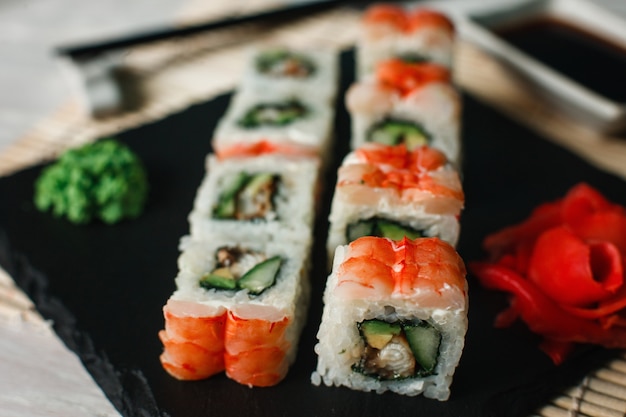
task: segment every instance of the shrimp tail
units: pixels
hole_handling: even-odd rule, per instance
[[[249,319],[238,317],[231,310],[227,318],[225,340],[226,351],[225,358],[225,370],[228,377],[242,384],[250,386],[264,387],[276,385],[286,376],[289,365],[287,354],[291,344],[286,340],[285,336],[290,320],[286,317],[278,321],[271,321],[257,318]]]
[[[172,376],[181,380],[194,380],[203,379],[223,371],[225,369],[224,362],[224,332],[226,313],[211,317],[181,315],[177,314],[164,307],[165,329],[159,332],[159,337],[165,348],[160,358],[163,368]]]

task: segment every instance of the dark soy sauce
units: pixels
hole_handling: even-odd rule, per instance
[[[526,21],[490,29],[499,36],[522,51],[589,89],[611,100],[622,103],[626,101],[626,50],[606,40],[564,21],[552,17],[540,16]]]

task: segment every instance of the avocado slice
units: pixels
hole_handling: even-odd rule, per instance
[[[242,196],[246,196],[248,198],[252,198],[256,195],[263,189],[271,186],[275,179],[275,175],[272,173],[258,173],[253,175],[245,185],[241,192]]]
[[[278,176],[273,173],[258,173],[253,175],[237,196],[236,199],[236,207],[235,218],[242,220],[264,219],[269,213],[274,211],[274,194],[276,190],[276,184]]]
[[[248,289],[250,294],[257,295],[261,293],[275,283],[276,277],[283,261],[280,256],[274,256],[256,265],[244,274],[237,282],[238,286],[243,289]]]
[[[401,326],[397,323],[390,323],[380,320],[373,319],[371,320],[364,321],[359,324],[359,328],[368,345],[377,349],[381,349],[395,336],[400,334],[402,330]]]
[[[377,228],[380,231],[379,236],[387,238],[394,240],[400,240],[406,237],[411,240],[424,236],[421,232],[417,231],[412,228],[405,226],[403,226],[395,222],[379,219],[376,224]]]
[[[431,325],[426,322],[421,322],[416,325],[407,325],[403,327],[404,332],[412,352],[416,361],[422,368],[421,375],[432,374],[437,363],[439,348],[441,341],[441,333]]]
[[[406,146],[408,150],[412,150],[420,146],[427,145],[429,144],[430,140],[423,130],[416,128],[403,132],[403,141]]]
[[[395,240],[400,240],[406,236],[407,238],[412,240],[424,236],[423,232],[414,229],[394,221],[378,218],[372,218],[365,220],[361,220],[349,224],[346,229],[346,237],[349,243],[363,236],[372,236],[383,237]]]
[[[228,268],[219,268],[205,275],[200,279],[199,284],[202,287],[208,289],[216,288],[217,289],[225,289],[232,290],[237,287],[237,281]]]

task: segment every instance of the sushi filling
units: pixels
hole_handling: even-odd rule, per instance
[[[226,180],[226,184],[219,196],[218,201],[213,210],[213,217],[217,219],[231,219],[248,221],[273,220],[277,218],[275,198],[280,183],[280,179],[278,175],[271,173],[260,173],[250,174],[245,172],[241,172]]]
[[[420,125],[414,122],[394,119],[384,119],[371,127],[367,134],[367,140],[371,142],[381,143],[387,145],[395,145],[404,144],[410,151],[418,147],[430,144],[431,138],[427,131]]]
[[[279,78],[283,77],[306,78],[312,75],[315,70],[315,66],[311,60],[302,54],[292,52],[282,49],[277,49],[264,52],[257,57],[256,62],[257,71],[270,76]]]
[[[359,361],[351,368],[356,372],[381,380],[395,380],[432,375],[437,364],[441,339],[441,333],[430,324],[424,321],[401,321],[390,323],[383,320],[374,319],[364,321],[357,324],[361,336],[364,342],[364,347]]]
[[[239,125],[247,129],[256,128],[262,126],[284,126],[292,123],[299,119],[303,118],[307,115],[308,111],[307,107],[297,100],[293,99],[284,102],[270,103],[261,103],[254,106],[247,111],[243,118],[239,120]]]
[[[400,240],[406,237],[411,240],[426,236],[423,232],[393,221],[375,217],[348,224],[346,231],[346,237],[349,243],[361,237],[368,236],[382,237],[394,240]]]
[[[405,52],[407,53],[400,54],[397,58],[403,61],[404,62],[412,64],[416,64],[428,62],[429,60],[426,56],[413,52]]]
[[[239,247],[220,247],[216,253],[216,267],[210,272],[201,277],[198,284],[204,289],[236,290],[247,289],[251,295],[258,295],[274,284],[282,263],[280,256],[276,256],[269,258],[262,252],[243,249]]]

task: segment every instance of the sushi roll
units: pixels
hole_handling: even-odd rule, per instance
[[[318,191],[318,177],[319,165],[316,158],[289,157],[273,154],[254,157],[220,159],[213,155],[207,156],[207,172],[196,194],[193,209],[189,215],[191,235],[199,239],[209,240],[216,236],[227,236],[236,235],[242,228],[251,238],[273,240],[310,240],[315,212],[315,203]]]
[[[395,59],[382,62],[377,68],[376,76],[353,84],[346,93],[346,105],[350,113],[352,125],[351,149],[355,149],[367,142],[376,142],[391,145],[403,143],[410,148],[423,145],[428,145],[443,151],[451,162],[458,168],[460,164],[461,154],[460,125],[461,100],[458,91],[450,83],[450,73],[446,68],[432,64],[411,64]]]
[[[202,379],[224,371],[229,378],[248,386],[270,386],[279,383],[287,373],[289,366],[295,359],[298,341],[306,316],[309,300],[310,286],[308,276],[308,243],[280,242],[267,242],[249,239],[243,232],[238,235],[202,241],[187,237],[181,241],[182,254],[179,258],[179,273],[176,279],[177,289],[164,307],[165,327],[159,335],[165,349],[160,358],[164,369],[177,379],[186,380]]]
[[[233,98],[226,113],[216,127],[212,141],[214,151],[220,158],[228,158],[236,156],[251,156],[269,153],[323,158],[328,154],[330,145],[335,112],[326,99],[309,94],[304,90],[298,92],[277,89],[260,92],[254,89],[241,89]]]
[[[468,293],[465,267],[461,258],[450,245],[437,238],[405,239],[398,241],[383,238],[363,237],[348,245],[337,247],[332,272],[328,278],[324,295],[324,308],[315,348],[318,358],[317,367],[311,378],[313,385],[345,386],[355,390],[382,392],[388,391],[411,396],[422,394],[426,397],[443,401],[448,399],[453,376],[462,354],[467,326]]]
[[[377,236],[399,240],[406,236],[411,239],[422,237],[438,237],[452,245],[456,245],[460,231],[459,217],[464,204],[464,194],[458,173],[447,161],[443,153],[433,148],[423,146],[410,151],[403,145],[392,146],[377,144],[367,144],[346,156],[339,170],[329,218],[330,223],[327,244],[328,255],[331,260],[336,247],[350,242],[362,236]]]
[[[304,93],[308,96],[319,98],[326,101],[329,106],[333,106],[338,90],[338,56],[335,51],[320,49],[302,49],[280,44],[271,44],[251,49],[241,84],[241,88],[247,90],[254,90],[261,94],[266,93],[271,93],[276,90],[294,93]]]
[[[432,62],[449,68],[453,66],[455,38],[455,32],[453,22],[445,15],[438,11],[425,8],[406,9],[398,6],[381,4],[373,6],[367,9],[362,18],[356,52],[357,66],[357,80],[365,77],[374,71],[377,63],[392,58],[398,58],[408,62]]]

